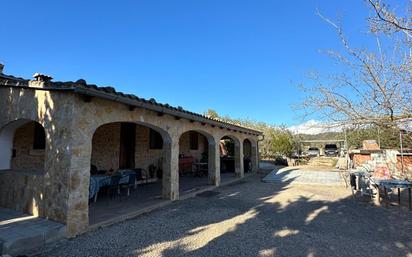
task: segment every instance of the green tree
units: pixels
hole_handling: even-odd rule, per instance
[[[269,158],[273,159],[279,156],[289,155],[294,149],[294,141],[293,137],[291,133],[285,126],[273,125],[264,122],[260,122],[249,119],[234,119],[226,115],[224,116],[219,115],[218,112],[212,109],[207,110],[204,114],[209,117],[233,124],[242,126],[246,127],[263,132],[263,138],[259,142],[259,153],[262,158]]]
[[[400,148],[400,137],[399,130],[395,128],[379,128],[381,127],[371,125],[366,127],[347,130],[347,134],[348,146],[351,148],[361,148],[363,140],[376,140],[376,142],[380,143],[381,148],[396,148],[394,149]],[[403,145],[406,149],[412,147],[412,142],[411,137],[405,135],[403,138]]]
[[[294,149],[294,142],[293,137],[290,131],[283,127],[276,127],[278,128],[273,128],[268,131],[267,136],[269,150],[271,157],[290,155]]]

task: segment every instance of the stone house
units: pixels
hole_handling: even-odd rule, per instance
[[[212,119],[205,116],[157,102],[153,99],[147,100],[133,95],[117,92],[113,87],[100,87],[88,84],[83,80],[72,82],[53,82],[51,77],[35,73],[33,81],[3,74],[3,67],[1,64],[0,74],[0,207],[17,210],[49,219],[66,225],[67,236],[74,236],[87,230],[89,223],[89,185],[91,164],[102,170],[115,170],[121,168],[147,168],[152,165],[162,168],[161,194],[164,199],[179,200],[179,157],[189,155],[198,160],[207,153],[208,183],[217,187],[220,183],[220,139],[230,138],[234,144],[234,171],[237,177],[244,176],[244,159],[249,158],[251,165],[251,171],[256,172],[258,165],[258,142],[262,132]]]

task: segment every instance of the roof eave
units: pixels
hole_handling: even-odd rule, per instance
[[[122,103],[131,106],[146,109],[160,113],[167,114],[172,116],[209,124],[217,127],[224,128],[252,135],[258,136],[263,134],[262,132],[228,123],[215,120],[198,115],[195,115],[191,113],[179,110],[177,108],[169,107],[159,104],[155,104],[147,102],[140,101],[129,97],[120,95],[116,95],[89,88],[81,87],[74,87],[74,91],[77,93],[94,97],[97,97],[105,99]]]

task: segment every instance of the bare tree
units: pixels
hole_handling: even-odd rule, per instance
[[[412,39],[412,30],[411,26],[412,22],[412,16],[401,16],[392,11],[389,6],[382,1],[377,1],[367,0],[368,4],[370,5],[376,15],[370,19],[371,29],[375,31],[381,31],[387,33],[392,33],[401,31],[405,34],[408,39]],[[412,7],[408,9],[409,15],[412,11]]]
[[[355,125],[372,124],[385,127],[398,126],[400,122],[412,119],[412,57],[411,30],[409,26],[412,20],[411,16],[401,17],[390,11],[389,7],[381,2],[374,2],[368,0],[366,1],[373,11],[373,16],[369,18],[370,34],[376,41],[376,46],[372,49],[363,49],[352,47],[345,35],[341,25],[325,17],[318,12],[319,17],[334,28],[345,50],[343,53],[328,50],[328,54],[342,68],[340,73],[322,77],[317,74],[312,76],[314,83],[310,85],[302,85],[302,89],[306,94],[306,99],[298,106],[305,116],[309,116],[315,113],[333,124],[340,126],[344,124]],[[411,8],[407,13],[411,14]]]

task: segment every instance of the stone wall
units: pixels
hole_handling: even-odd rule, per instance
[[[94,134],[92,144],[92,151],[91,164],[95,165],[100,170],[111,170],[109,169],[117,170],[119,167],[120,135],[120,131],[121,123],[111,123],[99,127]],[[161,161],[162,155],[162,149],[150,149],[150,128],[140,125],[136,125],[136,132],[135,155],[135,168],[141,168],[148,169],[149,165],[153,164],[157,167]]]
[[[95,165],[100,170],[117,170],[119,167],[120,132],[121,123],[111,123],[99,127],[94,134],[92,142],[92,151],[91,164]],[[143,168],[147,170],[150,165],[161,166],[163,149],[150,149],[150,128],[141,125],[137,125],[136,128],[135,162],[135,168]],[[180,137],[179,144],[179,154],[183,154],[186,156],[191,156],[198,160],[202,159],[202,154],[208,151],[207,140],[204,136],[199,133],[195,132],[198,137],[199,146],[197,150],[190,149],[190,133],[185,133]]]
[[[162,161],[163,151],[162,149],[150,149],[150,128],[140,125],[136,125],[136,143],[135,160],[135,164],[136,168],[143,168],[147,170],[150,165],[152,164],[158,167],[162,165]]]
[[[207,140],[204,136],[199,133],[195,132],[198,138],[198,148],[199,149],[195,150],[190,149],[190,137],[192,132],[188,132],[181,135],[179,142],[179,154],[184,154],[182,155],[194,157],[196,161],[200,161],[201,158],[203,153],[207,153],[208,151],[208,144]]]
[[[58,222],[66,223],[67,219],[69,188],[75,186],[70,180],[71,157],[72,153],[72,139],[71,135],[72,127],[73,94],[66,92],[39,90],[34,89],[44,87],[41,82],[30,82],[30,89],[0,87],[0,102],[1,106],[0,119],[0,132],[7,130],[12,123],[23,121],[34,121],[42,125],[45,131],[46,139],[46,148],[44,152],[44,166],[42,174],[24,171],[20,172],[6,171],[1,171],[1,200],[0,205],[4,207],[19,210],[30,213],[37,213],[42,216]],[[10,152],[0,157],[12,160]],[[22,161],[10,161],[12,165],[22,164]],[[33,210],[32,205],[39,206],[39,211]],[[20,136],[15,143],[19,144]],[[19,133],[17,129],[12,135]],[[1,147],[9,148],[2,145]]]
[[[11,159],[11,166],[12,170],[4,171],[0,171],[0,205],[1,207],[13,209],[37,216],[44,216],[44,210],[43,206],[44,192],[43,188],[44,184],[44,172],[45,164],[44,162],[45,150],[41,149],[33,149],[35,122],[29,122],[15,130],[13,142],[13,148],[16,156]]]
[[[112,123],[101,126],[97,129],[93,136],[92,145],[93,145],[92,150],[91,160],[91,164],[96,166],[98,170],[107,170],[107,171],[111,169],[116,170],[119,168],[119,161],[120,139],[120,123]]]
[[[11,171],[0,171],[0,206],[2,207],[20,211],[37,216],[44,216],[44,211],[43,200],[44,194],[43,190],[44,178],[43,174],[35,172],[19,171],[21,172]]]
[[[13,148],[16,154],[14,158],[12,158],[12,169],[17,170],[15,169],[22,170],[27,169],[33,171],[35,170],[40,171],[44,171],[44,149],[33,149],[34,136],[34,132],[35,122],[30,122],[17,129],[14,137]]]

